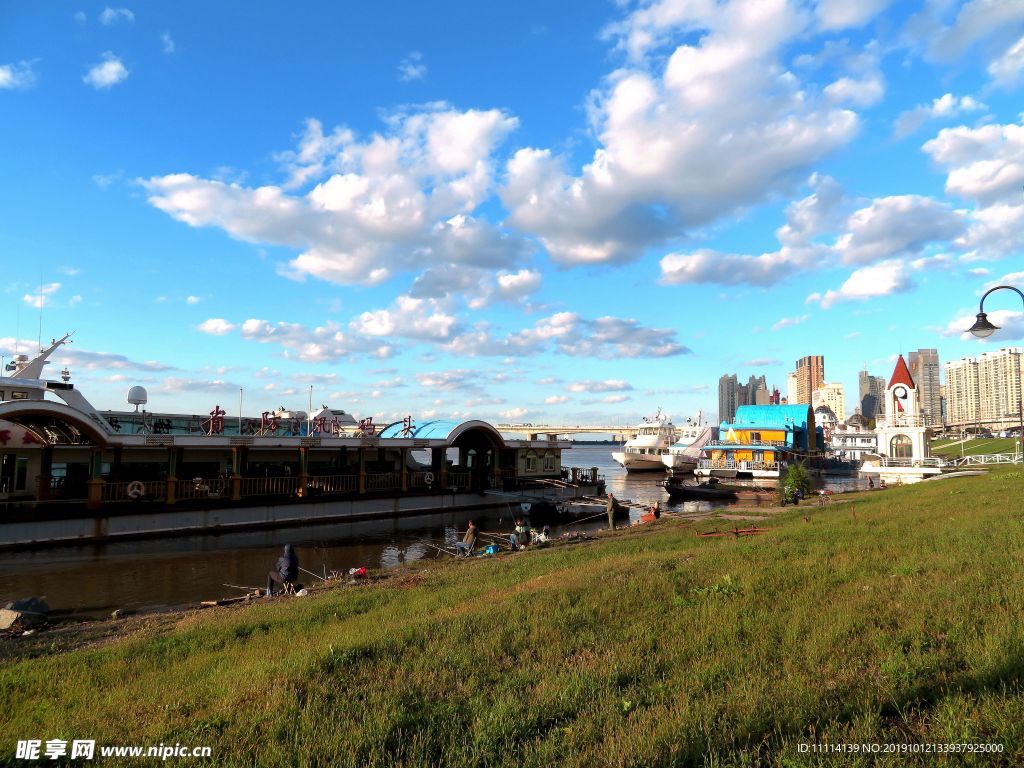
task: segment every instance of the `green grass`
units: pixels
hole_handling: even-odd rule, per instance
[[[1005,453],[1014,453],[1017,449],[1017,438],[979,438],[968,440],[963,443],[963,455],[975,455]],[[961,456],[961,446],[960,441],[937,441],[931,445],[932,454],[952,458]]]
[[[1018,764],[1024,760],[1024,471],[1011,466],[982,477],[955,478],[871,493],[821,509],[807,505],[764,522],[773,532],[745,539],[696,538],[692,528],[670,521],[586,543],[491,559],[430,565],[410,576],[237,610],[215,609],[94,647],[5,662],[0,671],[0,762],[13,757],[16,738],[95,738],[101,743],[211,745],[217,764],[383,766],[933,765],[933,755],[897,759],[814,756],[798,752],[800,742],[1000,742],[1002,756],[952,756],[940,765]]]

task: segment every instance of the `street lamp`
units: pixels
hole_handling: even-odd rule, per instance
[[[992,287],[982,296],[979,307],[979,312],[975,323],[968,331],[978,338],[987,338],[1000,328],[988,320],[987,315],[984,311],[984,302],[986,297],[993,292],[1002,289],[1012,290],[1018,294],[1024,303],[1024,293],[1015,287],[1006,285]]]

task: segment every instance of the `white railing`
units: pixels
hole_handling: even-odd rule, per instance
[[[756,461],[715,460],[708,459],[702,459],[698,461],[698,468],[715,469],[765,470],[776,470],[780,467],[778,462]]]
[[[887,457],[881,457],[880,462],[880,466],[887,467],[943,467],[948,465],[949,463],[946,459],[937,457],[919,458]]]
[[[1011,454],[999,454],[967,455],[950,460],[949,464],[958,467],[974,465],[1011,464],[1021,463],[1022,459],[1021,454],[1017,453]]]

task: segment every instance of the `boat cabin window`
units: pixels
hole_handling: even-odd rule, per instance
[[[1,390],[0,391],[0,401],[2,401],[7,398],[5,398],[5,392]]]
[[[11,400],[21,400],[28,399],[29,393],[26,391],[11,391]]]
[[[532,472],[537,470],[537,457],[533,455],[528,455],[525,460],[525,468],[527,472]]]
[[[549,454],[544,456],[544,462],[543,466],[545,471],[553,471],[555,468],[555,457]]]
[[[749,439],[753,442],[759,442],[761,439],[761,432],[749,432]]]

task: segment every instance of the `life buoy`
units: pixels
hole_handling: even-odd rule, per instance
[[[435,479],[433,473],[428,471],[424,475],[424,480],[425,484],[429,485],[433,484]]]
[[[140,481],[133,481],[127,485],[126,493],[130,499],[138,499],[145,495],[145,485]]]
[[[522,512],[526,513],[530,512],[531,508],[532,508],[532,504],[527,502],[521,502],[520,505]]]

